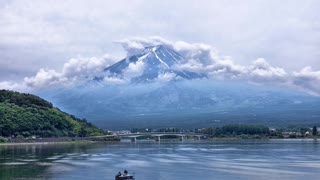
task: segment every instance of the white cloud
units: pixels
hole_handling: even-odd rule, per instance
[[[195,60],[191,59],[184,63],[179,64],[175,64],[173,67],[173,69],[178,70],[182,70],[196,72],[198,73],[205,72],[205,68],[202,63],[199,62]]]
[[[103,78],[103,82],[107,84],[123,84],[128,82],[123,79],[118,77],[114,77],[110,76],[112,77],[107,76]]]
[[[84,58],[85,57],[73,58],[71,59],[63,65],[61,72],[57,71],[53,69],[45,69],[41,68],[36,74],[35,76],[27,77],[24,78],[23,82],[19,84],[5,81],[0,83],[0,88],[7,89],[13,89],[25,91],[41,90],[53,87],[64,87],[73,86],[85,83],[89,80],[93,80],[95,77],[99,78],[104,75],[104,68],[109,66],[115,62],[115,59],[108,55],[102,57],[98,57]],[[105,82],[110,82],[114,83],[117,81],[114,77],[113,79],[104,79]]]
[[[136,61],[138,62],[133,63],[135,62],[130,63],[128,67],[125,69],[124,69],[122,73],[123,73],[123,77],[124,79],[128,79],[130,80],[135,77],[141,76],[143,73],[145,66],[144,62],[142,61]]]
[[[273,66],[263,58],[258,58],[251,64],[247,66],[236,64],[232,57],[220,55],[216,48],[206,44],[200,43],[189,43],[182,41],[171,41],[158,37],[143,38],[139,37],[115,41],[125,49],[128,55],[134,53],[140,52],[144,47],[162,44],[167,46],[173,49],[185,58],[184,62],[173,65],[172,70],[177,70],[188,71],[207,74],[210,79],[231,80],[239,80],[256,84],[268,84],[274,86],[279,86],[297,89],[313,94],[320,95],[320,71],[313,71],[311,67],[307,67],[298,72],[290,72],[282,68]],[[109,56],[102,57],[82,58],[74,58],[64,64],[62,70],[58,71],[51,69],[40,69],[35,76],[24,78],[24,82],[20,85],[12,82],[4,82],[0,83],[0,87],[8,89],[17,89],[22,86],[25,89],[40,89],[55,86],[72,86],[88,82],[96,77],[101,78],[103,83],[108,84],[121,84],[130,82],[132,78],[138,77],[142,75],[145,69],[145,65],[143,61],[131,62],[128,67],[124,69],[121,75],[114,75],[109,72],[104,72],[103,69],[114,63],[116,59]],[[178,78],[176,74],[172,73],[159,74],[156,80],[164,82]]]
[[[201,43],[189,43],[182,41],[178,41],[174,42],[172,41],[166,40],[160,37],[155,37],[145,38],[133,37],[135,38],[121,40],[116,42],[120,44],[124,47],[126,51],[130,52],[134,52],[141,51],[143,47],[152,46],[156,45],[163,44],[173,49],[183,56],[187,60],[181,64],[177,64],[172,68],[179,70],[185,70],[200,73],[209,73],[213,78],[217,77],[221,78],[223,76],[223,78],[250,78],[257,81],[272,80],[280,80],[286,76],[287,74],[285,70],[281,68],[277,67],[272,67],[266,60],[262,58],[258,58],[252,65],[247,67],[235,64],[231,57],[219,55],[219,52],[213,47],[209,45]]]
[[[208,74],[211,75],[212,78],[225,79],[241,79],[245,77],[242,77],[246,75],[248,70],[247,71],[246,67],[240,65],[236,65],[231,59],[225,59],[227,60],[222,60],[218,61],[212,65],[209,65],[207,69],[208,69]]]
[[[27,87],[34,88],[39,88],[46,87],[58,84],[60,83],[67,82],[67,80],[66,78],[62,76],[62,74],[57,72],[54,70],[48,70],[40,69],[34,77],[28,77],[24,78],[24,82]]]
[[[305,69],[298,73],[296,72],[291,73],[282,68],[273,66],[268,63],[268,61],[263,58],[256,59],[251,65],[247,66],[236,64],[232,58],[228,56],[221,56],[215,48],[209,45],[201,43],[189,43],[182,41],[171,41],[158,37],[143,38],[139,37],[135,37],[133,38],[116,41],[123,46],[128,53],[141,51],[144,47],[162,44],[167,46],[173,49],[185,57],[186,61],[180,64],[177,64],[172,67],[175,70],[181,70],[190,71],[198,73],[206,73],[210,78],[226,80],[241,80],[256,84],[267,84],[298,89],[313,94],[320,94],[319,81],[315,80],[318,76],[317,72],[311,71],[311,69]]]
[[[113,41],[121,45],[126,51],[129,55],[134,54],[149,46],[164,45],[176,51],[188,60],[193,60],[201,63],[205,65],[208,65],[212,63],[218,58],[218,54],[217,50],[209,45],[201,43],[189,43],[182,41],[177,41],[175,42],[167,40],[157,36],[147,38],[135,37],[132,38],[115,41]]]
[[[115,63],[115,58],[112,57],[108,55],[99,58],[95,57],[87,58],[74,58],[72,59],[68,62],[64,64],[62,71],[63,76],[66,77],[76,77],[74,76],[80,77],[78,76],[85,77],[90,77],[95,76],[99,73],[101,73],[101,69],[106,67],[114,63]]]
[[[156,80],[156,81],[163,82],[168,82],[175,79],[176,78],[176,74],[175,73],[171,73],[167,72],[168,73],[159,74]]]
[[[287,77],[287,73],[284,69],[277,67],[273,67],[263,58],[259,58],[255,61],[254,61],[252,65],[248,68],[248,72],[250,77],[250,80],[257,81],[285,81]]]
[[[260,56],[267,58],[271,64],[292,70],[296,70],[308,65],[318,69],[320,68],[318,61],[319,53],[318,47],[320,40],[319,25],[320,13],[318,13],[319,1],[315,0],[300,1],[296,0],[291,4],[285,1],[271,0],[262,2],[253,0],[238,1],[236,0],[220,1],[204,0],[200,3],[194,0],[172,1],[168,0],[147,2],[139,0],[129,2],[125,0],[112,1],[90,0],[67,0],[62,3],[54,0],[36,0],[30,1],[6,0],[0,2],[0,62],[1,80],[9,80],[8,77],[20,77],[28,76],[42,67],[58,68],[56,64],[61,65],[65,60],[78,54],[89,57],[101,54],[107,50],[122,56],[123,52],[111,43],[110,39],[120,39],[124,37],[157,35],[175,40],[184,40],[188,42],[204,42],[218,47],[221,52],[226,52],[234,58],[236,63],[246,64]],[[212,50],[205,47],[197,48],[203,50],[199,52],[191,51],[188,43],[174,41],[174,48],[181,52],[186,49],[184,56],[192,56],[196,60],[212,60],[204,57],[212,56]],[[171,44],[160,38],[154,37],[151,42],[147,37],[144,44],[160,43]],[[132,43],[128,44],[127,50],[141,49],[141,37],[136,44]],[[28,62],[28,68],[20,68]],[[10,67],[10,71],[4,71],[7,67]],[[269,9],[273,9],[271,14]]]
[[[22,87],[22,85],[17,83],[5,81],[1,82],[0,83],[0,89],[15,90],[15,91],[26,92],[26,89]]]
[[[293,74],[295,78],[296,76],[296,78],[310,81],[311,80],[320,80],[320,71],[313,71],[311,67],[309,66],[304,68],[299,72],[294,72]]]
[[[177,41],[179,42],[176,42],[172,45],[173,49],[177,51],[187,59],[190,60],[194,60],[201,63],[206,66],[211,64],[218,60],[218,54],[217,50],[209,45],[208,45],[201,43],[195,43],[191,44],[181,41]]]
[[[313,71],[311,67],[306,67],[301,70],[302,71],[297,72],[293,72],[293,84],[304,91],[320,96],[320,71]]]

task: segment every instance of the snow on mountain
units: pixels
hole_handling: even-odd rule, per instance
[[[225,124],[245,123],[277,125],[312,124],[319,123],[320,111],[320,97],[316,97],[289,89],[283,89],[274,87],[270,88],[250,84],[243,82],[226,80],[222,81],[209,79],[205,74],[175,69],[176,65],[180,65],[186,62],[185,58],[166,46],[159,45],[157,46],[147,47],[139,53],[124,59],[104,69],[104,76],[94,79],[97,81],[90,81],[86,84],[68,89],[52,89],[39,95],[50,101],[63,110],[88,119],[106,129],[129,129],[133,127],[202,127],[217,126]],[[133,83],[108,84],[100,83],[105,78],[123,79]]]
[[[180,70],[175,69],[173,65],[182,64],[186,61],[184,57],[179,54],[171,49],[163,45],[156,46],[147,47],[141,52],[137,54],[124,59],[104,69],[109,77],[114,77],[127,78],[126,73],[131,67],[138,66],[142,66],[141,71],[131,78],[131,82],[146,82],[156,80],[160,80],[164,78],[168,80],[189,79],[207,78],[206,74],[202,73],[197,73],[188,71]]]

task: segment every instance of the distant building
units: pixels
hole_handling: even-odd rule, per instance
[[[310,134],[309,130],[308,132],[307,130],[304,135],[307,136],[311,135]]]
[[[300,132],[296,132],[296,136],[298,137],[302,137],[302,133]]]
[[[303,134],[300,132],[295,132],[289,131],[291,132],[282,132],[282,136],[285,138],[290,138],[303,137]],[[305,137],[305,134],[304,135]]]
[[[276,132],[276,129],[274,128],[269,128],[269,131],[272,132]]]
[[[115,135],[122,135],[131,134],[131,131],[127,130],[122,130],[118,131],[113,131],[112,134]]]

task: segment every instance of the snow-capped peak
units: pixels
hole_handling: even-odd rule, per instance
[[[207,77],[204,75],[186,71],[181,71],[173,69],[172,67],[177,64],[181,64],[185,62],[184,57],[168,47],[163,45],[154,46],[146,47],[139,53],[122,60],[109,67],[105,68],[105,71],[107,71],[112,75],[125,78],[123,73],[127,69],[133,65],[129,66],[131,64],[135,65],[138,61],[140,65],[142,62],[144,67],[140,77],[135,77],[135,81],[149,81],[157,78],[161,75],[168,73],[175,74],[180,79],[190,79]]]

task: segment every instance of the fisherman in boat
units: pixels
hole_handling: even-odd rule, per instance
[[[122,175],[119,171],[118,173],[115,177],[115,180],[135,180],[134,176],[134,172],[133,174],[129,174],[127,170],[124,170],[123,174]]]

